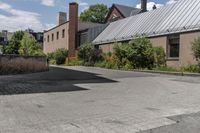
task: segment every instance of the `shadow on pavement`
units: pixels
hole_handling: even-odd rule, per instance
[[[76,84],[101,83],[108,83],[117,82],[115,81],[101,77],[99,75],[92,73],[85,72],[68,69],[61,68],[51,67],[49,72],[38,73],[22,75],[8,76],[1,77],[0,82],[0,95],[11,95],[22,94],[43,93],[60,92],[81,91],[87,90],[89,89],[79,87],[74,85]]]

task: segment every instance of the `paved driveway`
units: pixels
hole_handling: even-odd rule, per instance
[[[198,127],[200,127],[200,116],[198,112],[200,112],[200,77],[195,77],[167,76],[142,73],[130,72],[84,67],[52,67],[49,72],[31,74],[14,76],[0,76],[0,133],[128,133],[139,132],[143,133],[154,132],[174,132],[178,133],[195,131],[199,132]],[[184,126],[188,130],[181,131]]]

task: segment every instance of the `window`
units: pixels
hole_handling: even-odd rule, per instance
[[[47,40],[49,43],[49,38],[50,38],[48,34]]]
[[[180,43],[180,39],[179,35],[171,35],[169,36],[168,37],[168,58],[178,58],[179,56],[179,51]]]
[[[57,32],[57,41],[59,38],[59,32]]]
[[[54,34],[52,34],[52,41],[54,41]]]
[[[65,36],[65,29],[63,29],[62,32],[62,38],[66,37]]]

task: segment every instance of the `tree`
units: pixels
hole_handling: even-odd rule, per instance
[[[90,8],[86,10],[80,14],[80,19],[81,21],[85,21],[97,23],[104,23],[105,21],[106,16],[109,10],[107,6],[103,4],[95,4],[97,5],[92,5],[89,7]]]
[[[37,43],[34,37],[33,38],[30,34],[26,33],[25,33],[20,43],[20,47],[18,51],[20,55],[33,56],[39,56],[44,55],[41,48],[40,47]]]
[[[24,32],[22,31],[18,31],[16,32],[12,35],[11,40],[9,40],[9,42],[5,49],[5,53],[8,54],[19,54],[18,49],[19,51],[20,43],[24,35]]]

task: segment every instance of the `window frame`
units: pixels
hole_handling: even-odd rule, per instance
[[[54,33],[52,33],[52,39],[51,39],[53,43],[54,39]]]
[[[172,35],[168,35],[167,38],[167,60],[179,60],[180,56],[180,34],[170,34]],[[175,57],[171,56],[171,51],[172,53],[171,49],[171,45],[178,45],[178,55],[177,57],[173,56]],[[175,39],[179,39],[174,42],[178,41],[178,43],[171,43],[170,45],[171,40]]]
[[[57,40],[59,40],[59,31],[57,31],[56,36]]]
[[[62,38],[65,38],[65,29],[62,29]]]

